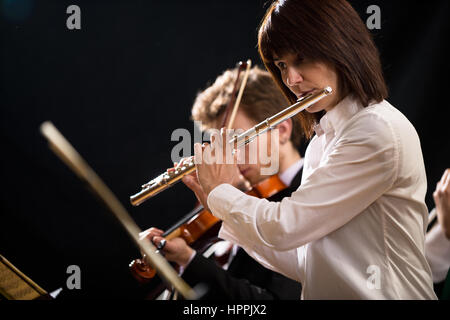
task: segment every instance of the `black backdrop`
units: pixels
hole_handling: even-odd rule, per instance
[[[127,198],[139,189],[140,185],[170,166],[170,151],[177,142],[170,141],[172,130],[183,127],[193,133],[193,125],[189,119],[191,105],[197,92],[224,70],[234,66],[237,61],[251,58],[255,64],[261,64],[256,49],[257,28],[268,4],[263,0],[247,1],[63,1],[1,0],[1,84],[0,88],[2,156],[0,169],[1,175],[0,252],[40,285],[49,291],[66,286],[68,265],[78,265],[81,269],[81,290],[72,290],[68,296],[77,298],[124,297],[138,297],[135,283],[128,271],[128,262],[140,254],[121,227],[76,177],[49,150],[38,129],[43,120],[51,120],[71,142],[115,193],[142,229],[152,226],[167,227],[192,208],[195,198],[182,183],[135,208],[130,206]],[[448,92],[448,1],[374,1],[351,1],[365,21],[368,17],[366,7],[375,3],[381,8],[382,28],[373,32],[380,51],[390,91],[389,101],[404,113],[415,126],[421,138],[428,179],[427,206],[433,207],[431,193],[450,160],[446,96]],[[66,26],[66,7],[76,3],[81,9],[81,30],[68,30]]]

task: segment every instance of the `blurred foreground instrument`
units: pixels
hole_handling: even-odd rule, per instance
[[[196,299],[197,296],[194,290],[188,286],[184,280],[180,278],[173,268],[170,265],[161,255],[155,253],[156,249],[148,240],[139,240],[139,234],[141,231],[112,192],[103,182],[100,178],[89,166],[80,155],[70,144],[51,122],[44,122],[40,128],[43,135],[48,139],[50,149],[73,171],[83,180],[87,182],[92,189],[104,202],[125,229],[135,243],[146,256],[146,262],[156,269],[158,273],[180,293],[187,299]],[[109,245],[105,243],[105,246]]]
[[[220,220],[207,210],[200,206],[184,217],[176,224],[163,233],[163,239],[170,240],[179,236],[185,240],[188,245],[196,249],[197,254],[202,254],[213,243],[219,241],[218,234],[220,228],[222,224]],[[250,190],[244,190],[247,195],[259,198],[269,198],[278,193],[288,188],[281,180],[278,175],[274,175],[252,186]],[[130,270],[135,279],[143,285],[155,277],[156,271],[142,259],[135,259],[129,265]],[[152,296],[156,296],[160,294],[164,287],[159,286],[152,292]]]
[[[40,287],[9,262],[9,261],[0,254],[0,296],[6,299],[11,300],[32,300],[40,297],[48,293]]]
[[[32,280],[23,273],[4,257],[0,254],[0,300],[6,299],[9,300],[50,300],[56,297],[60,293],[61,289],[49,294]]]

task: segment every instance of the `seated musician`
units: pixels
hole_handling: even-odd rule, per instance
[[[263,267],[247,255],[244,250],[228,242],[222,241],[214,245],[217,249],[213,259],[207,259],[202,254],[189,247],[183,239],[177,238],[167,241],[163,249],[166,258],[184,268],[183,279],[192,286],[202,282],[208,284],[208,292],[202,299],[299,299],[301,291],[300,284],[281,275]],[[269,73],[254,66],[250,71],[249,77],[234,122],[233,128],[246,130],[282,110],[289,104],[277,88]],[[279,159],[273,159],[279,162],[279,177],[288,188],[269,198],[272,201],[280,201],[283,197],[288,196],[300,185],[303,161],[298,150],[301,138],[299,124],[290,119],[278,125],[279,139]],[[197,96],[192,111],[193,120],[201,121],[204,129],[220,127],[227,105],[230,100],[237,73],[236,69],[226,71],[216,79],[215,83]],[[261,168],[274,164],[263,165],[258,161],[251,165],[248,156],[244,164],[239,165],[240,173],[252,186],[269,177],[261,174]],[[156,228],[151,228],[142,233],[156,245],[160,245],[163,231]],[[189,175],[184,181],[189,184]]]

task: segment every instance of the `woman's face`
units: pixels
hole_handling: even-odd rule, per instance
[[[274,63],[280,71],[283,83],[299,98],[311,92],[319,90],[329,86],[333,89],[333,94],[321,100],[308,108],[307,111],[311,113],[319,112],[324,110],[328,112],[339,102],[338,79],[336,72],[325,64],[320,62],[313,62],[306,59],[299,59],[295,54],[287,54],[280,57],[274,57]]]

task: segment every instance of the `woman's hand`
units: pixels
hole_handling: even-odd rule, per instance
[[[212,145],[203,145],[203,146],[198,143],[194,145],[195,160],[197,171],[197,185],[194,185],[192,179],[188,178],[185,182],[202,200],[202,202],[205,206],[205,200],[209,194],[213,189],[221,184],[226,183],[233,185],[237,183],[239,178],[237,164],[237,153],[232,155],[232,147],[227,143],[230,138],[227,134],[227,130],[221,129],[221,135],[212,135]],[[200,192],[198,186],[200,186],[203,192]]]

